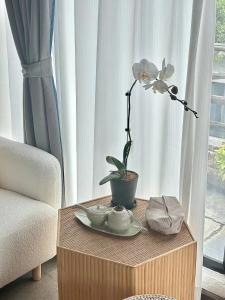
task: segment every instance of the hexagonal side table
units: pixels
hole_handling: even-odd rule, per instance
[[[73,206],[59,210],[59,222],[57,252],[59,299],[62,300],[120,300],[133,295],[148,294],[163,294],[181,300],[194,300],[194,294],[195,273],[196,255],[196,244],[186,224],[183,224],[180,234],[171,236],[165,236],[150,230],[148,233],[141,233],[134,237],[130,238],[125,238],[116,237],[96,232],[87,228],[74,218],[75,209]],[[137,206],[133,211],[134,215],[146,225],[144,219],[145,210],[148,204],[146,200],[137,199]],[[85,203],[86,207],[97,204],[109,204],[111,200],[110,196],[94,200]]]

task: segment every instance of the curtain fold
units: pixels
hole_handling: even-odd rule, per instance
[[[0,89],[1,93],[0,98],[0,135],[3,136],[8,136],[10,137],[12,133],[11,118],[10,92],[9,89],[9,76],[7,76],[9,72],[8,61],[7,59],[8,55],[6,39],[7,39],[6,20],[6,18],[4,6],[4,2],[0,2],[0,58],[1,56],[0,63]]]
[[[22,98],[22,86],[21,65],[17,54],[10,27],[8,19],[4,0],[0,2],[0,69],[0,135],[8,138],[12,138],[19,141],[23,141],[23,116],[22,109],[23,111]]]
[[[56,156],[63,167],[62,150],[60,132],[59,119],[57,103],[57,97],[51,67],[51,49],[53,29],[54,11],[55,0],[36,0],[38,1],[26,0],[22,1],[18,0],[5,0],[8,15],[13,36],[17,50],[23,69],[23,104],[24,134],[25,142],[29,144],[44,150]]]
[[[77,144],[76,137],[76,75],[75,52],[75,37],[74,14],[74,0],[60,1],[56,1],[55,29],[53,55],[54,59],[53,67],[55,67],[55,73],[59,105],[61,128],[63,153],[64,173],[65,199],[65,204],[67,205],[72,204],[77,201],[77,171],[76,144]]]
[[[205,203],[207,187],[208,146],[211,95],[212,75],[212,67],[214,47],[215,23],[215,1],[198,0],[193,2],[192,24],[191,29],[189,59],[187,76],[186,93],[185,99],[187,99],[188,103],[198,111],[199,118],[197,121],[189,114],[184,115],[182,142],[181,169],[180,174],[180,198],[185,211],[186,219],[198,243],[197,272],[196,281],[196,285],[198,289],[196,299],[200,299],[201,289],[201,269],[203,257],[204,215],[205,217]]]

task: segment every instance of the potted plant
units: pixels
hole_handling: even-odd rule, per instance
[[[131,209],[136,206],[135,196],[138,178],[138,174],[136,172],[132,171],[127,168],[128,159],[132,143],[130,128],[131,97],[132,91],[138,80],[140,84],[142,84],[145,90],[152,89],[154,93],[158,92],[162,94],[164,93],[168,93],[171,100],[176,101],[183,105],[185,111],[189,111],[193,113],[196,118],[198,118],[197,112],[189,107],[187,101],[178,99],[177,97],[178,89],[176,85],[168,85],[167,80],[174,74],[174,67],[170,64],[166,64],[164,59],[162,63],[161,71],[152,63],[146,59],[142,59],[139,63],[134,63],[132,69],[134,77],[134,81],[129,91],[125,94],[127,98],[127,125],[125,129],[126,133],[126,143],[123,150],[123,157],[122,161],[112,156],[107,156],[106,161],[116,167],[116,170],[110,172],[110,174],[102,179],[99,184],[102,185],[109,181],[110,181],[112,194],[112,205],[122,205],[129,209]]]

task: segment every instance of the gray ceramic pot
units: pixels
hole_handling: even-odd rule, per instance
[[[138,174],[132,171],[127,171],[128,176],[126,177],[128,178],[120,179],[114,179],[110,181],[111,188],[112,194],[112,200],[111,202],[112,206],[121,205],[128,209],[132,209],[136,206],[136,202],[135,197],[136,190],[138,178]]]

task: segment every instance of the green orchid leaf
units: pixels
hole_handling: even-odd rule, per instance
[[[109,181],[113,179],[117,179],[121,178],[121,174],[118,172],[113,172],[111,173],[107,176],[102,179],[99,183],[99,185],[102,185]]]
[[[127,162],[131,147],[132,143],[133,142],[129,141],[125,144],[123,152],[123,163],[127,168]]]
[[[123,171],[121,170],[125,171],[125,165],[120,161],[114,157],[110,156],[107,156],[106,159],[107,162],[115,166],[117,169]]]

